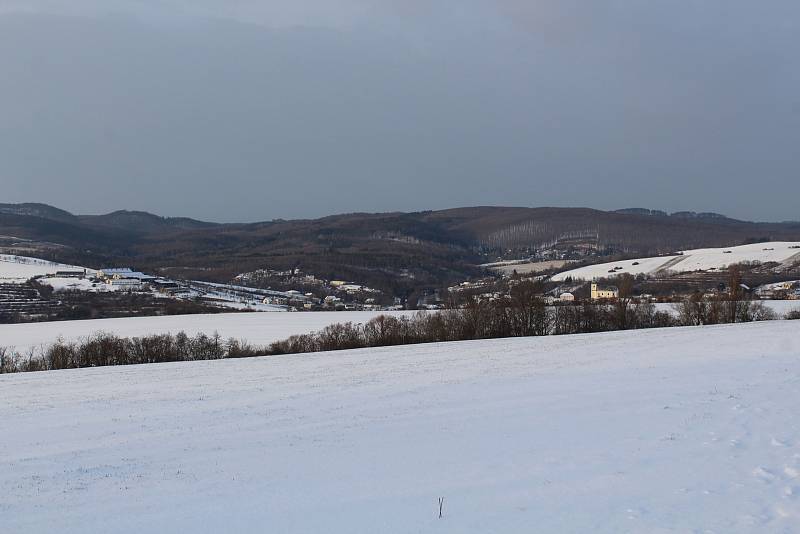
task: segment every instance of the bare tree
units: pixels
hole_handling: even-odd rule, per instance
[[[627,273],[623,273],[617,277],[618,297],[614,303],[614,317],[617,328],[623,330],[630,328],[631,324],[631,319],[629,316],[629,310],[632,297],[632,293],[635,280],[631,274]]]

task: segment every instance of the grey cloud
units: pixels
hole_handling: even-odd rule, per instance
[[[469,0],[453,2],[331,0],[317,3],[301,2],[67,1],[24,2],[28,14],[20,15],[21,4],[0,1],[0,177],[6,200],[40,200],[85,213],[128,207],[221,220],[247,220],[320,215],[344,211],[411,210],[474,204],[626,206],[719,211],[744,218],[799,219],[796,141],[800,118],[800,66],[796,33],[800,5],[788,2],[707,1]]]

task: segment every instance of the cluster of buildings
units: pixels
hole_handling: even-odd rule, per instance
[[[771,284],[766,284],[755,289],[755,293],[762,299],[775,299],[800,300],[800,281],[788,281]]]
[[[374,298],[368,298],[361,302],[346,301],[341,297],[334,295],[328,295],[323,298],[318,298],[312,293],[308,293],[304,294],[295,290],[290,290],[285,292],[276,292],[263,298],[262,304],[286,306],[298,310],[316,310],[320,309],[325,310],[356,310],[377,311],[383,309]]]
[[[379,291],[365,286],[340,280],[333,280],[329,282],[329,286],[335,290],[344,292],[350,295],[353,295],[364,292],[365,293],[378,293]]]
[[[578,294],[583,290],[584,283],[552,285],[547,283],[547,276],[536,276],[517,279],[506,279],[507,285],[504,287],[497,284],[497,280],[489,278],[463,282],[456,286],[449,287],[448,291],[452,296],[469,295],[484,301],[494,301],[504,298],[512,291],[514,286],[524,281],[543,281],[542,292],[539,296],[547,305],[568,304],[574,303],[579,300]],[[589,297],[593,301],[603,301],[619,299],[619,288],[615,286],[606,286],[594,281],[590,285]],[[650,298],[649,294],[643,297]]]
[[[290,283],[299,286],[313,286],[320,287],[325,285],[325,280],[318,278],[312,274],[303,272],[298,268],[285,270],[265,269],[260,269],[237,275],[232,282],[237,283],[242,283],[254,285],[262,285],[266,283],[273,282]]]
[[[383,309],[375,303],[379,298],[380,291],[363,285],[344,280],[326,280],[305,272],[298,268],[284,270],[262,269],[240,274],[234,278],[234,283],[240,283],[252,288],[272,288],[260,291],[268,293],[263,300],[263,304],[288,306],[295,309],[325,309],[329,310],[348,309],[368,310],[373,309]],[[292,287],[286,291],[286,287]]]
[[[128,268],[111,268],[101,270],[97,272],[97,278],[102,282],[112,287],[127,290],[141,290],[145,284],[153,282],[157,279],[155,276],[148,275]]]
[[[296,269],[282,271],[262,270],[240,275],[235,279],[248,285],[234,285],[195,281],[178,282],[146,274],[127,267],[96,270],[65,270],[52,274],[53,278],[84,280],[83,284],[62,284],[66,287],[78,288],[90,291],[119,290],[126,291],[154,291],[178,297],[197,299],[206,303],[242,309],[247,307],[258,309],[262,306],[279,306],[294,310],[374,310],[391,309],[380,305],[380,291],[366,286],[343,280],[326,281]],[[262,289],[254,286],[263,285],[272,277],[282,277],[296,288],[285,290]]]
[[[95,271],[90,271],[86,269],[76,270],[61,270],[50,275],[55,278],[82,280],[90,280],[94,288],[100,283],[111,289],[138,291],[150,288],[163,292],[171,292],[178,291],[180,287],[176,282],[150,275],[126,267],[124,268],[108,268]]]
[[[314,297],[313,293],[302,293],[296,290],[290,290],[285,292],[272,292],[263,299],[262,304],[286,306],[290,306],[307,309],[311,309],[318,300]]]

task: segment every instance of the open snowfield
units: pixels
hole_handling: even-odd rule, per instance
[[[563,272],[552,277],[553,281],[561,282],[568,278],[590,280],[594,278],[612,277],[624,273],[635,275],[642,274],[651,274],[660,270],[666,270],[678,272],[689,272],[699,270],[723,269],[732,264],[746,262],[766,262],[787,263],[800,260],[800,242],[771,242],[723,248],[699,249],[683,251],[683,255],[633,259],[587,266]],[[622,268],[613,273],[608,271],[618,267]],[[632,265],[635,261],[639,265]]]
[[[111,333],[123,337],[132,337],[184,331],[191,336],[201,333],[210,335],[217,331],[224,339],[234,338],[258,345],[266,345],[292,336],[320,330],[331,324],[348,322],[363,323],[378,315],[413,315],[412,311],[344,311],[338,312],[260,313],[231,313],[100,319],[14,324],[0,324],[0,347],[13,348],[20,353],[47,346],[60,339],[67,341],[79,341],[99,332]],[[800,311],[800,300],[765,300],[761,302],[781,317],[792,311]],[[675,304],[658,303],[656,309],[677,315]]]
[[[61,270],[83,270],[83,267],[74,266],[51,262],[42,259],[11,255],[0,255],[0,283],[22,283],[33,277],[38,276],[53,274]],[[89,270],[90,274],[95,271]]]
[[[466,533],[567,532],[798,532],[800,520],[800,322],[775,322],[397,347],[322,354],[60,371],[0,376],[0,532],[96,532]],[[438,497],[444,497],[444,518],[438,519]]]
[[[0,347],[13,347],[22,353],[32,348],[49,345],[60,338],[66,341],[77,341],[99,332],[111,333],[124,337],[131,337],[185,331],[190,337],[198,333],[212,334],[217,331],[224,339],[233,338],[259,345],[265,345],[295,335],[304,334],[322,329],[330,324],[348,322],[363,323],[378,315],[408,314],[413,312],[344,312],[256,313],[229,313],[102,319],[16,324],[0,324]]]

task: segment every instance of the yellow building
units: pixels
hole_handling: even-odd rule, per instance
[[[611,299],[618,298],[619,294],[619,289],[613,286],[605,287],[599,287],[596,282],[592,282],[591,287],[591,300]]]

